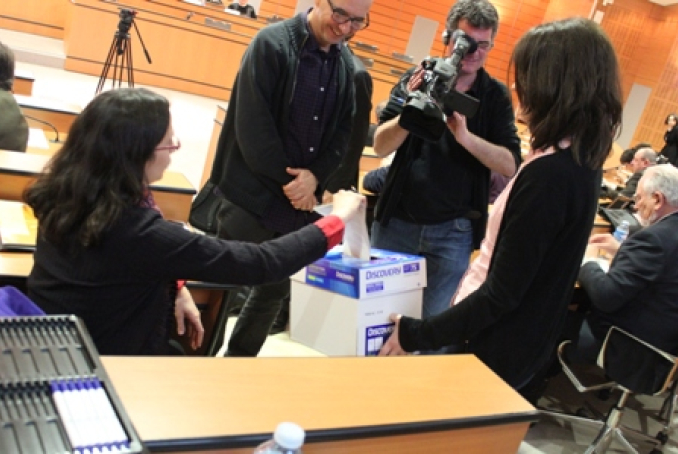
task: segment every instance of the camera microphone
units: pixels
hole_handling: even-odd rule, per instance
[[[50,127],[54,130],[55,134],[55,138],[54,140],[50,140],[50,142],[55,143],[60,143],[59,137],[59,133],[56,127],[52,124],[48,122],[28,115],[24,115],[25,118],[44,124]]]

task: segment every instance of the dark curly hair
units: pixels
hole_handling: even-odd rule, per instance
[[[104,231],[115,222],[126,208],[140,204],[146,193],[145,164],[154,157],[154,151],[165,135],[170,124],[169,102],[163,97],[146,89],[130,89],[113,90],[98,95],[75,120],[61,150],[51,159],[42,175],[24,193],[25,202],[32,208],[39,223],[39,233],[54,244],[61,244],[68,235],[76,234],[78,243],[86,247],[96,245],[100,240]]]
[[[446,22],[446,26],[448,30],[453,31],[457,29],[460,21],[464,19],[472,26],[476,28],[487,29],[492,28],[492,39],[496,36],[499,24],[499,17],[496,9],[488,0],[458,0],[451,8],[448,14]]]

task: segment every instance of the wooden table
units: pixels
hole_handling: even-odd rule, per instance
[[[31,96],[34,82],[34,78],[33,74],[29,71],[21,70],[16,68],[13,88],[13,92],[17,94],[27,96]]]
[[[60,132],[67,133],[75,119],[82,109],[78,106],[56,100],[15,94],[15,98],[25,115],[33,117],[51,124]],[[27,118],[28,123],[37,126],[48,131],[54,131],[51,127],[31,120]]]
[[[212,453],[250,454],[255,445],[268,437],[280,421],[295,421],[307,431],[304,454],[365,453],[426,453],[443,452],[503,454],[516,452],[530,422],[538,419],[538,412],[473,355],[441,355],[375,358],[196,358],[167,357],[159,358],[102,357],[102,362],[138,433],[150,450],[187,453],[208,450]]]
[[[13,250],[32,251],[36,245],[37,221],[30,207],[21,202],[15,201],[0,200],[0,240],[1,246],[0,250]]]

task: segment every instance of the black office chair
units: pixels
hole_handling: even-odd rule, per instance
[[[669,438],[656,437],[622,426],[621,421],[629,397],[634,394],[657,395],[664,393],[670,388],[675,378],[678,363],[675,357],[643,341],[616,327],[611,327],[599,354],[597,363],[609,380],[587,386],[583,384],[579,377],[565,359],[565,350],[570,341],[562,342],[558,349],[558,358],[565,374],[579,392],[587,392],[608,389],[621,391],[621,395],[603,420],[599,420],[547,410],[541,410],[542,415],[599,428],[599,433],[589,446],[585,453],[589,454],[606,452],[611,443],[616,440],[629,452],[634,453],[638,452],[624,436],[627,435],[654,444],[651,454],[662,453],[658,448]]]
[[[179,337],[176,333],[176,327],[172,316],[171,338],[178,343],[185,354],[193,356],[215,356],[223,345],[225,327],[228,317],[231,301],[228,297],[239,287],[232,285],[211,283],[199,281],[188,281],[186,284],[189,289],[200,312],[202,322],[205,332],[202,346],[195,350],[190,347],[188,340],[185,336]]]
[[[659,415],[664,424],[663,430],[656,436],[664,445],[668,441],[670,433],[674,428],[673,420],[674,422],[678,408],[678,397],[677,393],[678,381],[678,377],[674,379],[672,384],[659,412]]]

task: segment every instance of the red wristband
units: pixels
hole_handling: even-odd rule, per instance
[[[315,225],[319,227],[327,238],[328,250],[342,242],[344,231],[344,223],[339,217],[332,215],[328,215],[315,222]]]

